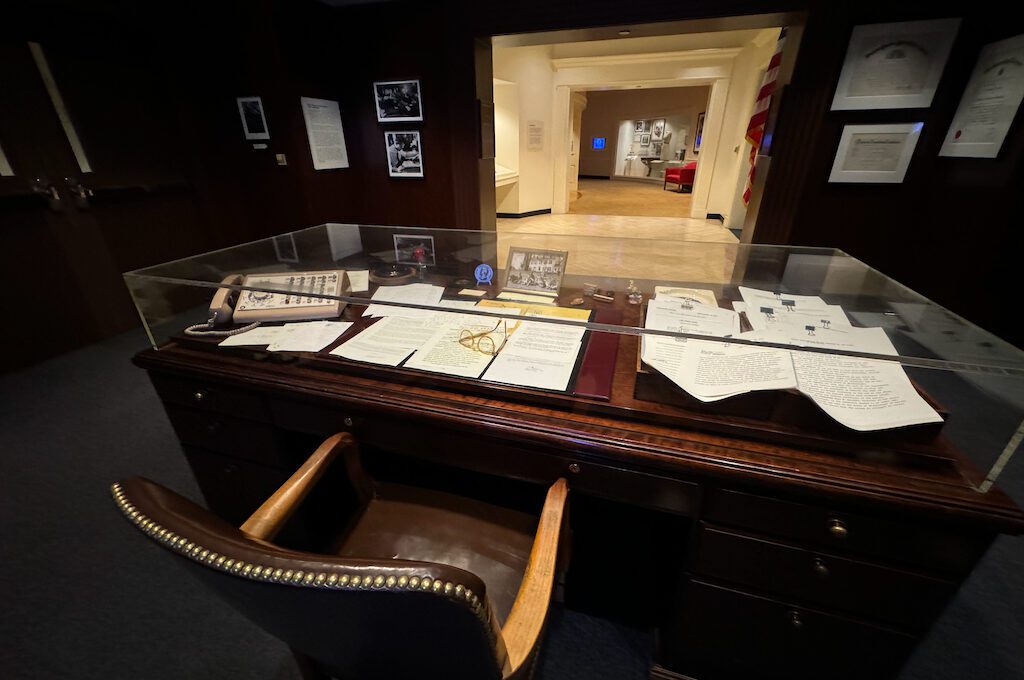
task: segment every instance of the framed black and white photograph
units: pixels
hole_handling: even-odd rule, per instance
[[[651,134],[642,134],[640,144],[644,147],[650,146],[651,142]]]
[[[699,153],[702,139],[704,121],[705,119],[705,111],[698,114],[696,128],[696,130],[693,141],[693,153]]]
[[[266,140],[270,139],[269,131],[264,112],[261,97],[240,97],[236,100],[246,140]]]
[[[389,176],[394,177],[417,178],[424,178],[420,133],[416,131],[397,131],[384,133],[385,138]]]
[[[902,183],[922,129],[924,123],[902,123],[898,124],[864,125],[848,125],[844,127],[829,179],[829,183]]]
[[[636,120],[634,123],[634,133],[640,133],[644,132],[645,125],[649,125],[649,122],[644,120]]]
[[[382,122],[401,122],[424,121],[420,80],[406,80],[404,81],[388,81],[374,82],[373,87],[377,113],[377,121]]]
[[[663,146],[663,142],[652,142],[651,151],[652,155],[660,158],[662,153]]]
[[[666,123],[666,119],[657,119],[653,121],[652,130],[652,141],[661,141],[664,137]]]
[[[506,267],[505,290],[557,296],[566,267],[568,252],[560,251],[510,247]]]
[[[393,235],[395,258],[396,262],[402,264],[425,265],[436,266],[435,250],[433,237],[428,235],[397,235]]]
[[[930,106],[958,30],[961,19],[953,18],[855,26],[852,33],[841,74],[831,106],[832,110],[923,108]]]

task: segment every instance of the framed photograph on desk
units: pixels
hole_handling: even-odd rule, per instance
[[[568,251],[558,251],[511,247],[506,265],[506,274],[504,290],[540,294],[554,297],[558,295],[568,256]]]

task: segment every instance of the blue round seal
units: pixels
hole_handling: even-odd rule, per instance
[[[474,274],[478,285],[481,284],[485,284],[490,285],[493,277],[493,268],[487,264],[481,264],[476,267]]]

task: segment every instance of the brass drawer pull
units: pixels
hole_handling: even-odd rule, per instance
[[[788,618],[790,623],[792,627],[796,629],[800,629],[804,627],[804,622],[801,615],[799,611],[793,610],[788,611]]]
[[[829,523],[828,530],[829,534],[834,538],[838,540],[843,540],[847,538],[849,533],[847,528],[844,522],[838,519],[832,519]]]
[[[581,470],[581,466],[577,463],[574,462],[569,464],[568,468],[570,472],[574,474],[578,474]]]
[[[824,560],[819,557],[815,557],[812,562],[812,568],[816,576],[823,578],[827,578],[830,572],[828,567],[825,563]]]
[[[207,399],[207,393],[203,390],[197,390],[193,395],[194,401],[198,402],[202,402]]]

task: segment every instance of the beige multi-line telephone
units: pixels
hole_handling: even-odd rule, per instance
[[[276,274],[229,275],[221,281],[226,286],[244,286],[262,290],[238,290],[228,287],[219,288],[210,303],[208,321],[204,324],[197,324],[184,329],[187,335],[205,335],[228,336],[248,331],[266,321],[290,321],[335,318],[340,315],[346,303],[329,297],[344,295],[351,289],[345,271],[289,272]],[[239,328],[223,329],[229,324],[247,324]]]

